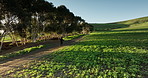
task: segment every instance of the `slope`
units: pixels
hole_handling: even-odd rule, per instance
[[[94,26],[94,31],[98,31],[111,30],[147,30],[148,28],[148,16],[146,17],[145,17],[134,19],[129,20],[125,21],[116,22],[112,23],[101,24],[97,23],[92,23],[90,24]]]
[[[125,28],[115,29],[116,30],[148,30],[148,17],[141,17],[143,18],[139,18],[125,21],[120,22],[116,22],[116,24],[125,24],[129,26]]]

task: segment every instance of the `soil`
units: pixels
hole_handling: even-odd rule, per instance
[[[6,72],[11,69],[20,67],[21,66],[25,64],[33,61],[40,58],[41,57],[48,54],[52,52],[54,52],[65,47],[66,46],[68,46],[74,44],[74,43],[79,41],[83,38],[81,37],[79,37],[79,38],[68,41],[63,41],[65,42],[61,45],[60,46],[60,41],[58,40],[50,40],[43,42],[35,43],[31,43],[24,46],[17,47],[10,50],[4,52],[8,53],[10,51],[11,53],[13,49],[13,51],[24,49],[22,48],[32,47],[30,46],[35,46],[43,44],[51,44],[51,46],[48,46],[44,48],[42,48],[38,50],[36,50],[30,53],[26,54],[22,56],[20,56],[13,58],[2,61],[0,61],[0,75],[4,74]]]

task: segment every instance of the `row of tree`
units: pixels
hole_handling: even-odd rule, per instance
[[[40,36],[42,36],[48,33],[49,34],[54,33],[52,32],[59,34],[64,34],[64,35],[69,33],[76,32],[80,33],[84,33],[84,34],[89,32],[92,30],[92,26],[85,22],[86,21],[81,18],[82,17],[76,16],[71,12],[63,5],[62,5],[58,7],[54,7],[54,5],[44,0],[25,0],[27,1],[21,0],[0,0],[0,28],[3,33],[1,33],[1,38],[0,36],[1,41],[1,45],[2,47],[2,43],[6,35],[9,35],[16,44],[16,36],[18,36],[23,39],[29,39],[33,41],[37,41],[35,40]]]

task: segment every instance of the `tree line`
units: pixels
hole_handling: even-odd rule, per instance
[[[16,36],[21,38],[23,43],[23,40],[28,40],[28,39],[34,42],[36,41],[39,36],[43,37],[44,36],[55,34],[55,33],[59,35],[66,35],[74,32],[86,34],[90,32],[91,31],[93,27],[90,25],[83,19],[79,16],[75,16],[72,12],[71,13],[67,7],[63,5],[56,7],[51,3],[48,2],[44,0],[4,0],[0,0],[0,30],[3,30],[3,34],[2,32],[0,37],[1,41],[1,46],[6,35],[9,35],[16,44],[17,44]]]

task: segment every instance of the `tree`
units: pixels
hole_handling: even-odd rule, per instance
[[[89,32],[91,27],[88,23],[87,23],[80,17],[76,16],[65,7],[67,6],[62,5],[56,8],[52,5],[54,4],[48,2],[44,0],[29,0],[25,1],[21,0],[0,0],[0,28],[5,31],[3,32],[6,33],[1,35],[1,40],[7,34],[9,34],[14,42],[16,42],[15,36],[17,36],[21,37],[22,40],[21,40],[23,44],[25,44],[24,40],[28,39],[32,40],[34,42],[37,40],[38,36],[39,36],[46,33],[50,33],[54,32],[60,35],[61,34],[65,35],[69,33],[76,32],[77,32],[81,33],[82,31]]]
[[[59,26],[59,27],[58,31],[59,29],[58,33],[65,34],[66,34],[66,29],[68,22],[67,21],[68,19],[67,18],[70,12],[69,9],[67,9],[64,5],[60,5],[62,6],[57,7],[56,14],[57,12],[57,18],[56,19]]]
[[[33,2],[32,7],[32,20],[33,18],[32,22],[32,26],[31,24],[32,30],[32,40],[35,41],[36,41],[36,39],[38,35],[39,34],[44,31],[44,27],[45,28],[43,25],[45,20],[46,14],[54,11],[54,8],[52,4],[53,3],[49,3],[43,0],[37,0]]]
[[[14,25],[18,23],[17,18],[18,20],[18,18],[15,13],[17,13],[13,11],[15,10],[16,11],[18,10],[14,7],[18,7],[17,6],[14,0],[9,1],[7,0],[1,0],[0,5],[1,9],[0,7],[1,11],[1,15],[0,18],[1,16],[0,20],[2,25],[1,24],[1,29],[4,31],[3,34],[2,33],[0,40],[1,38],[1,42],[0,51],[2,47],[2,45],[6,35],[8,35],[12,38],[13,42],[14,44],[15,42],[17,46],[17,44],[16,39],[14,33]]]

